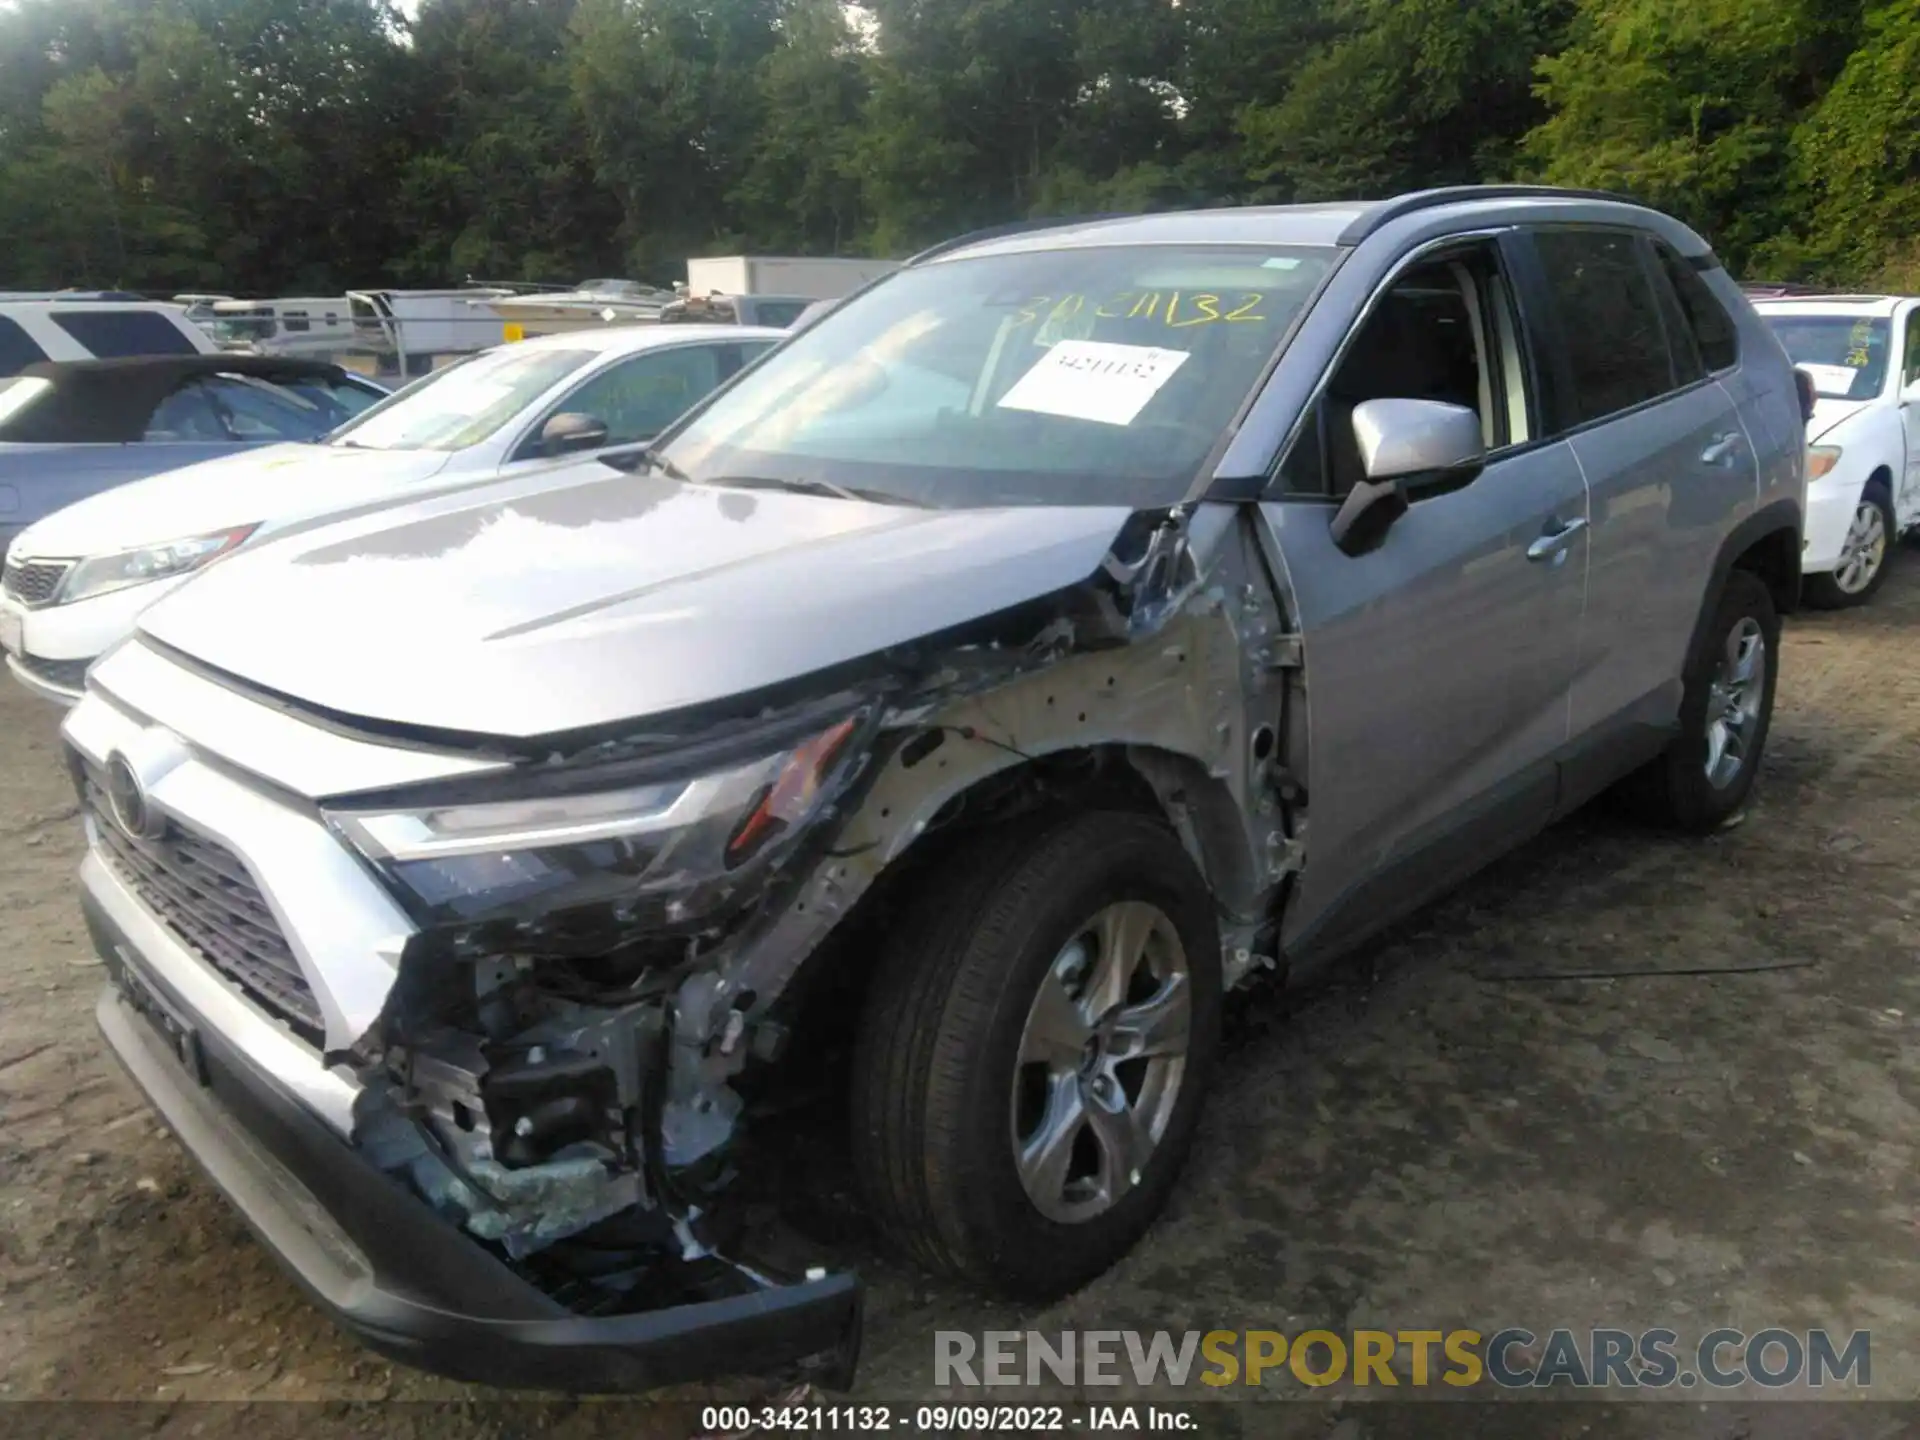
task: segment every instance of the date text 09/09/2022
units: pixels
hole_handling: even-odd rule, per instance
[[[799,1406],[708,1406],[701,1411],[702,1430],[709,1434],[736,1434],[756,1430],[816,1434],[830,1432],[875,1432],[930,1433],[1122,1431],[1192,1432],[1199,1427],[1194,1415],[1179,1407],[1137,1404],[1087,1405],[921,1405],[917,1407],[851,1404]]]

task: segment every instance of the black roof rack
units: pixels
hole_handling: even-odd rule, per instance
[[[1554,198],[1596,200],[1644,207],[1642,202],[1631,196],[1608,191],[1519,184],[1494,184],[1441,187],[1413,192],[1374,203],[1343,229],[1336,242],[1344,246],[1357,245],[1391,221],[1421,210],[1477,200],[1546,199]]]

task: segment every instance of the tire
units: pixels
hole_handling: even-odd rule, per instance
[[[1764,755],[1777,683],[1780,624],[1769,590],[1758,577],[1744,570],[1731,571],[1685,674],[1678,735],[1660,758],[1634,777],[1633,792],[1645,817],[1669,828],[1698,833],[1713,830],[1735,814],[1747,800]],[[1736,634],[1758,642],[1759,673],[1749,677],[1738,694],[1740,712],[1749,718],[1738,736],[1738,767],[1711,766],[1714,720],[1734,714],[1735,696],[1716,686],[1739,670],[1734,655],[1751,647],[1734,645]]]
[[[1823,609],[1841,609],[1861,605],[1871,598],[1884,582],[1891,564],[1897,531],[1889,485],[1877,475],[1864,488],[1841,560],[1835,571],[1806,577],[1804,595],[1809,605]],[[1858,536],[1874,548],[1877,556],[1862,572],[1850,572],[1847,565]],[[1877,513],[1877,541],[1864,534],[1873,524],[1869,517]]]
[[[879,1227],[895,1247],[924,1266],[1011,1298],[1046,1301],[1076,1288],[1111,1266],[1134,1245],[1164,1205],[1184,1162],[1213,1065],[1221,1010],[1220,954],[1212,898],[1179,840],[1149,819],[1121,812],[1091,812],[984,835],[939,866],[942,882],[924,894],[884,946],[856,1045],[852,1086],[852,1135],[856,1176]],[[1143,1015],[1173,1016],[1166,1000],[1182,987],[1153,973],[1173,969],[1176,943],[1188,998],[1185,1056],[1169,1089],[1162,1056],[1099,1068],[1126,1046],[1118,1028],[1104,1057],[1088,1056],[1070,1080],[1023,1056],[1041,1048],[1056,1060],[1071,1053],[1071,1043],[1044,1044],[1045,1025],[1028,1023],[1041,997],[1070,999],[1076,1017],[1102,1008],[1089,997],[1072,1001],[1073,987],[1103,976],[1091,922],[1101,915],[1125,917],[1111,927],[1124,954],[1136,933],[1146,939],[1140,978],[1161,1000],[1107,1008],[1108,1024]],[[1068,1129],[1076,1103],[1089,1118],[1100,1094],[1125,1097],[1128,1113],[1159,1135],[1138,1167],[1115,1167],[1091,1117]],[[1028,1155],[1066,1157],[1058,1197],[1046,1164],[1028,1167],[1054,1212],[1042,1213],[1015,1158],[1023,1128],[1030,1124]],[[1090,962],[1089,981],[1067,980],[1082,957]],[[1072,1141],[1046,1147],[1033,1137],[1072,1133]]]

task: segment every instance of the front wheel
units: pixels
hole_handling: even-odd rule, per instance
[[[1896,521],[1889,490],[1878,477],[1865,486],[1833,572],[1807,576],[1804,591],[1808,603],[1818,608],[1835,609],[1863,605],[1882,585],[1890,565]]]
[[[856,1049],[852,1128],[857,1172],[870,1206],[892,1242],[924,1264],[1015,1298],[1052,1299],[1094,1278],[1128,1251],[1165,1203],[1189,1147],[1218,1038],[1222,990],[1218,940],[1210,895],[1184,848],[1165,828],[1139,816],[1101,811],[1053,821],[1014,835],[998,832],[946,859],[939,882],[885,946]]]
[[[1756,575],[1738,569],[1729,573],[1714,613],[1685,672],[1678,734],[1662,756],[1634,778],[1639,800],[1650,818],[1679,829],[1699,832],[1717,828],[1743,806],[1755,780],[1770,728],[1779,656],[1780,622],[1767,587]]]

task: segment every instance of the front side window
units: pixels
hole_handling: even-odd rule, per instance
[[[695,481],[828,486],[939,508],[1024,504],[1161,505],[1182,497],[1336,257],[1327,247],[1114,247],[1007,253],[908,268],[844,303],[788,341],[667,441],[662,458]]]
[[[1545,282],[1556,306],[1570,371],[1567,424],[1579,425],[1623,411],[1667,393],[1675,385],[1658,301],[1640,257],[1637,237],[1629,233],[1598,230],[1547,230],[1536,233],[1535,242]]]
[[[585,382],[554,406],[554,413],[585,413],[606,424],[608,446],[650,440],[718,385],[723,377],[721,346],[689,345],[644,353],[621,360]]]
[[[1796,367],[1813,377],[1817,394],[1828,399],[1868,400],[1880,394],[1888,374],[1890,362],[1890,323],[1886,318],[1866,316],[1767,313],[1764,318]]]
[[[196,348],[186,334],[165,315],[145,310],[56,312],[50,312],[51,321],[98,358],[196,353]]]
[[[1905,360],[1902,375],[1903,388],[1920,384],[1920,308],[1909,312],[1906,323]]]
[[[1476,246],[1417,263],[1399,275],[1371,304],[1281,467],[1281,488],[1286,494],[1344,496],[1365,476],[1352,419],[1356,406],[1375,399],[1425,399],[1472,409],[1480,418],[1483,438],[1489,453],[1534,439],[1526,359],[1511,290],[1493,246]]]
[[[548,390],[596,358],[593,350],[507,348],[473,355],[431,373],[368,410],[339,430],[330,443],[365,449],[456,451],[485,441],[513,421]]]

